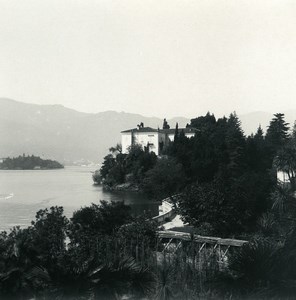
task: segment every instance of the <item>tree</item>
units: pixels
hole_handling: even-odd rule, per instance
[[[217,175],[213,181],[207,183],[193,184],[187,187],[179,198],[178,203],[178,209],[184,221],[198,228],[205,225],[210,225],[211,231],[207,234],[216,234],[220,236],[228,236],[234,234],[255,230],[256,221],[270,205],[268,200],[269,192],[269,181],[255,173],[246,173],[236,178],[232,178],[224,174]]]
[[[120,227],[120,226],[129,222],[132,220],[130,213],[130,207],[125,205],[121,202],[113,202],[109,203],[105,201],[100,201],[99,205],[93,203],[91,206],[85,207],[78,210],[73,213],[69,227],[69,237],[71,241],[72,246],[86,247],[88,250],[90,246],[91,247],[95,247],[95,242],[97,238],[103,235],[111,235],[117,231]]]
[[[115,147],[110,147],[109,150],[112,154],[115,154],[122,153],[122,145],[118,143],[117,143]]]
[[[105,201],[101,201],[100,205],[94,204],[90,206],[82,208],[74,212],[69,224],[68,235],[70,242],[68,246],[68,253],[71,259],[71,265],[74,265],[78,267],[90,259],[96,259],[98,263],[102,263],[109,257],[113,255],[113,249],[115,242],[113,241],[120,227],[124,224],[131,222],[132,218],[130,214],[130,208],[121,202],[114,202],[108,203]]]
[[[46,268],[50,269],[51,267],[58,258],[66,249],[66,243],[65,245],[67,227],[69,222],[67,218],[63,215],[63,207],[54,206],[49,209],[42,209],[37,212],[35,221],[32,221],[34,238],[34,246],[38,249],[39,255],[43,264]]]
[[[290,141],[278,151],[276,156],[274,159],[274,166],[278,169],[276,170],[281,171],[287,174],[291,185],[291,188],[294,192],[296,189],[296,144],[292,141]]]
[[[208,113],[204,116],[201,116],[194,119],[191,119],[191,122],[189,127],[192,127],[201,130],[206,130],[210,127],[215,126],[216,122],[216,118],[215,118],[214,114],[210,114],[210,112],[206,112]]]
[[[141,184],[144,178],[147,171],[153,168],[157,161],[157,157],[154,152],[152,152],[144,151],[141,146],[136,144],[130,147],[128,154],[126,158],[126,174],[127,174],[131,175],[131,179],[134,183],[139,184]]]
[[[186,175],[190,178],[192,182],[198,181],[199,182],[208,182],[214,179],[214,174],[218,171],[219,167],[219,158],[222,153],[221,140],[224,143],[225,130],[221,131],[222,135],[218,134],[219,128],[214,115],[212,115],[208,112],[206,116],[199,117],[191,120],[190,126],[198,129],[192,142],[187,147],[191,148],[191,158],[188,159],[190,171],[186,168]],[[187,149],[187,153],[189,153],[189,149]]]
[[[101,173],[102,178],[107,179],[107,177],[111,169],[116,165],[116,161],[112,154],[108,154],[108,155],[104,157],[104,161],[100,170],[100,175]]]
[[[124,168],[125,160],[126,155],[119,152],[114,158],[114,154],[118,151],[111,148],[112,154],[110,154],[104,157],[104,161],[100,170],[100,174],[102,179],[103,179],[104,184],[108,186],[114,186],[112,185],[123,183],[125,179],[125,172]]]
[[[292,137],[292,140],[296,141],[296,121],[294,121],[292,132],[291,139]]]
[[[238,223],[237,225],[238,215],[235,205],[229,197],[231,193],[226,193],[222,185],[216,181],[216,182],[191,185],[192,186],[187,187],[181,197],[179,197],[178,206],[178,210],[183,221],[198,228],[207,224],[210,224],[213,231],[207,234],[218,234],[224,236],[233,233],[233,230],[242,230]]]
[[[279,276],[276,269],[278,261],[277,253],[278,255],[279,246],[271,241],[264,239],[254,239],[246,244],[231,257],[229,266],[230,270],[234,273],[235,279],[232,286],[238,285],[241,293],[244,287],[250,294],[254,293],[255,295],[251,298],[258,298],[255,293],[256,291],[266,292],[269,286],[273,286]],[[258,297],[261,299],[266,299],[264,298]],[[269,292],[273,292],[270,289]]]
[[[146,247],[149,246],[149,247],[153,247],[153,250],[155,250],[155,245],[157,236],[156,232],[158,228],[158,223],[148,218],[148,216],[144,214],[135,218],[132,222],[121,226],[117,233],[119,239],[124,239],[130,242],[131,243],[133,242],[138,244],[144,243]]]
[[[100,174],[100,170],[97,170],[93,173],[92,178],[95,184],[100,184],[102,179],[101,175]]]
[[[111,188],[119,184],[128,183],[137,186],[142,182],[146,172],[152,168],[155,164],[157,160],[157,157],[154,152],[144,151],[140,145],[136,144],[129,147],[127,154],[122,154],[120,145],[110,148],[111,153],[104,158],[104,162],[100,170],[100,174],[102,179],[103,184]]]
[[[146,175],[143,182],[143,189],[146,193],[159,199],[176,194],[183,188],[186,181],[186,178],[181,164],[174,159],[170,158],[166,159],[164,158],[157,161],[156,165],[151,170],[147,171]]]
[[[9,234],[2,232],[0,235],[0,299],[29,299],[37,297],[42,285],[44,289],[49,278],[48,274],[41,265],[43,262],[39,257],[40,253],[35,244],[35,236],[33,228],[31,227],[25,229],[21,229],[18,227],[14,227]]]
[[[12,158],[7,158],[1,163],[0,164],[0,169],[16,169],[31,170],[35,168],[48,169],[56,169],[65,168],[61,164],[56,161],[50,160],[45,160],[33,155],[29,156],[25,156],[25,154],[21,155],[23,156],[20,156]]]
[[[230,114],[227,123],[225,141],[226,146],[229,160],[227,166],[231,171],[235,175],[242,170],[245,166],[244,156],[245,144],[245,139],[244,134],[241,128],[241,123],[237,116],[235,112]]]
[[[272,166],[270,157],[266,141],[264,137],[262,128],[259,126],[255,135],[252,135],[247,138],[246,143],[246,149],[245,153],[246,157],[246,163],[245,165],[246,169],[252,170],[256,172],[260,172],[265,173],[261,176],[268,176],[266,173],[270,171],[269,170]]]
[[[274,156],[278,150],[285,145],[288,139],[289,123],[286,123],[284,119],[284,114],[282,113],[276,113],[271,121],[269,126],[267,130],[266,137],[267,142],[268,142],[271,149],[271,152]]]
[[[228,120],[226,117],[215,120],[215,116],[209,113],[205,116],[196,118],[191,120],[191,127],[194,127],[198,129],[193,139],[188,142],[184,141],[182,143],[185,147],[184,151],[180,145],[176,149],[182,149],[182,151],[176,151],[178,160],[184,165],[187,176],[194,182],[197,180],[199,182],[208,182],[212,181],[215,175],[223,169],[227,169],[235,177],[239,172],[243,172],[245,164],[245,138],[240,125],[240,122],[235,113],[231,114]]]
[[[178,127],[178,123],[176,123],[174,141],[170,143],[166,149],[165,155],[166,154],[175,158],[177,163],[181,164],[184,170],[186,176],[190,176],[191,166],[191,145],[190,147],[191,140],[185,136],[184,130],[179,131]]]
[[[175,127],[174,142],[177,142],[178,141],[179,133],[178,126],[178,122],[177,122]]]

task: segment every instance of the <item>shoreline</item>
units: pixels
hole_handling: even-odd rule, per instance
[[[107,191],[119,191],[132,192],[136,192],[138,193],[142,192],[138,185],[135,185],[131,183],[127,183],[119,184],[112,186],[113,187],[103,184],[105,183],[101,183],[102,187]]]

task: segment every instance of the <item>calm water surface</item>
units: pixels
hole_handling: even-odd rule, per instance
[[[31,221],[35,218],[36,211],[40,209],[50,207],[56,205],[64,207],[65,215],[70,218],[73,212],[81,207],[90,205],[92,203],[99,203],[100,200],[113,201],[124,201],[124,203],[131,206],[133,214],[139,214],[145,211],[149,211],[154,215],[158,215],[158,204],[149,200],[141,194],[122,192],[107,192],[100,186],[93,185],[91,173],[95,168],[85,167],[66,167],[65,169],[55,170],[32,170],[24,171],[20,170],[12,171],[0,170],[0,194],[9,194],[13,193],[13,197],[9,199],[0,199],[0,230],[7,230],[16,225],[23,227],[29,226]]]

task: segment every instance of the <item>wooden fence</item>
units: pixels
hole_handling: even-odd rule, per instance
[[[173,240],[173,239],[181,241],[191,241],[202,244],[218,245],[234,247],[240,247],[244,245],[245,243],[249,242],[244,240],[231,239],[227,239],[216,237],[210,237],[202,236],[195,234],[193,235],[189,233],[186,233],[174,231],[170,231],[166,230],[168,231],[158,231],[158,235],[160,239],[166,239]]]

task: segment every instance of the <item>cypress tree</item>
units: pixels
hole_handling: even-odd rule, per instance
[[[283,113],[276,113],[271,121],[266,134],[266,140],[270,147],[273,154],[276,154],[277,151],[285,145],[288,140],[289,134],[288,136],[289,127],[289,123],[285,122]]]

